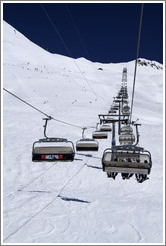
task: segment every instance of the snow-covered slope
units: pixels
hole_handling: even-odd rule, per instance
[[[146,62],[149,65],[139,64],[137,74],[133,113],[133,120],[139,119],[141,124],[140,131],[140,145],[151,152],[153,164],[152,170],[148,180],[141,184],[137,183],[134,177],[128,180],[122,180],[119,174],[115,181],[107,178],[106,173],[102,172],[101,158],[105,148],[110,147],[111,137],[110,132],[108,139],[99,141],[100,147],[97,153],[91,151],[92,157],[76,154],[74,162],[33,163],[31,159],[32,143],[43,136],[43,115],[24,104],[4,91],[3,96],[3,239],[5,243],[161,243],[163,239],[163,149],[163,120],[162,116],[163,104],[163,72],[161,64],[142,59],[142,63]],[[4,22],[3,63],[3,86],[42,111],[58,119],[81,127],[86,126],[95,126],[98,121],[98,114],[107,113],[113,99],[121,85],[122,73],[123,68],[126,67],[128,72],[128,82],[129,102],[131,98],[134,68],[134,60],[126,63],[110,64],[93,63],[83,58],[75,59],[49,53],[31,42],[11,26]],[[48,124],[48,136],[61,137],[67,138],[75,143],[81,136],[81,129],[76,127],[63,124],[51,120]],[[86,132],[87,137],[91,137],[93,129],[89,128]]]

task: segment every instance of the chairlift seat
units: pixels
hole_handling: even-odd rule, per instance
[[[130,115],[130,111],[128,110],[122,110],[122,114],[126,116],[129,116]]]
[[[127,73],[127,68],[123,68],[123,73]]]
[[[113,106],[112,105],[111,110],[119,110],[119,107],[117,106]]]
[[[108,117],[102,121],[105,123],[112,123],[113,118],[112,117]]]
[[[121,102],[121,100],[119,99],[114,99],[113,102]],[[116,96],[116,98],[117,98],[117,97]]]
[[[121,143],[128,142],[132,142],[132,144],[135,140],[135,136],[132,134],[121,134],[119,137],[119,142]]]
[[[116,97],[117,99],[121,99],[123,97],[121,95],[117,95]]]
[[[79,151],[98,151],[99,145],[97,141],[93,139],[88,139],[84,138],[79,140],[76,142],[76,150]]]
[[[133,131],[132,127],[128,125],[124,126],[121,128],[121,133],[132,133]]]
[[[107,132],[97,131],[95,131],[95,133],[94,131],[92,135],[93,139],[107,139],[108,135]]]
[[[109,112],[111,114],[116,114],[117,111],[113,109],[110,109]]]
[[[128,99],[128,94],[123,94],[123,98],[126,99]]]
[[[128,105],[124,105],[123,108],[123,110],[130,110],[130,107]]]
[[[112,129],[110,125],[104,124],[100,127],[100,131],[112,131]]]

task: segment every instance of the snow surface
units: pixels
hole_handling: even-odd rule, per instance
[[[133,113],[133,120],[139,119],[140,124],[140,145],[151,152],[152,156],[153,166],[148,180],[141,184],[136,182],[135,176],[128,180],[122,180],[119,174],[115,180],[107,178],[106,174],[102,170],[101,160],[104,149],[110,147],[111,132],[108,139],[99,140],[99,152],[88,152],[92,157],[76,154],[74,162],[34,163],[31,159],[33,142],[43,137],[43,115],[29,107],[7,93],[3,90],[3,242],[8,243],[150,243],[163,243],[163,237],[163,70],[149,66],[138,66]],[[4,21],[3,26],[3,63],[3,86],[20,97],[46,113],[58,119],[80,126],[95,126],[98,121],[98,114],[108,113],[114,97],[120,88],[123,68],[127,67],[129,102],[131,98],[134,68],[135,62],[131,61],[126,63],[110,64],[93,63],[83,58],[74,59],[50,53],[37,46]],[[48,124],[48,136],[66,138],[76,143],[81,137],[81,129],[56,122],[51,120]],[[90,128],[85,133],[86,137],[90,137],[94,129]]]

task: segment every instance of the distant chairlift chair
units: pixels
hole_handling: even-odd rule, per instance
[[[120,144],[133,144],[135,140],[135,136],[132,134],[126,133],[124,133],[119,136],[119,140]]]
[[[122,127],[121,130],[122,135],[124,133],[128,133],[129,134],[133,132],[133,128],[129,125],[126,125]]]
[[[122,114],[125,115],[129,116],[130,114],[130,107],[128,105],[124,105],[122,110]]]
[[[110,124],[103,124],[102,126],[101,124],[100,131],[112,131],[112,128]]]
[[[96,132],[95,130],[92,134],[92,138],[95,139],[107,139],[108,135],[107,132],[102,131],[101,132],[98,128],[99,123],[97,123],[96,128]]]
[[[76,142],[76,150],[79,151],[98,151],[99,145],[97,141],[91,138],[85,138],[84,133],[84,132],[86,128],[83,128],[82,137],[82,139],[81,139]]]

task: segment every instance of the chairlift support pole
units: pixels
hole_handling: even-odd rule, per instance
[[[114,160],[114,151],[115,153],[114,149],[115,144],[116,146],[115,132],[115,123],[118,122],[114,120],[113,122],[112,120],[112,153],[111,160]]]
[[[112,146],[115,146],[116,145],[115,132],[115,121],[113,121],[112,124]]]
[[[121,132],[121,128],[120,115],[120,101],[119,104],[119,118],[118,131],[119,136]]]

